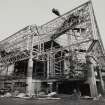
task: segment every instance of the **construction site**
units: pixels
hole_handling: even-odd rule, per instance
[[[48,93],[55,92],[59,94],[72,94],[74,89],[80,90],[82,96],[87,96],[96,97],[100,94],[104,95],[105,88],[104,83],[105,85],[105,53],[103,45],[96,20],[93,8],[92,3],[89,1],[66,13],[61,16],[57,10],[52,10],[58,17],[40,26],[34,25],[30,25],[22,29],[5,39],[0,42],[0,89],[8,89],[12,92],[17,91],[25,93],[30,96],[38,94],[42,92]]]

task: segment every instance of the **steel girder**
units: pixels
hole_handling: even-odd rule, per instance
[[[47,23],[42,25],[43,26],[38,26],[34,25],[28,26],[11,36],[4,40],[0,42],[0,44],[1,50],[0,48],[1,53],[0,62],[5,64],[10,63],[16,62],[23,59],[27,59],[31,56],[30,55],[31,48],[38,45],[38,48],[33,50],[33,57],[34,59],[39,58],[37,59],[41,60],[40,58],[39,56],[43,55],[44,56],[47,54],[54,54],[59,51],[64,51],[65,49],[69,51],[70,50],[74,53],[75,53],[78,59],[82,59],[82,56],[78,56],[81,55],[84,53],[87,54],[95,55],[95,58],[97,58],[97,56],[100,56],[100,61],[98,58],[97,62],[100,64],[99,62],[103,60],[104,62],[102,65],[104,65],[105,62],[104,58],[102,57],[104,56],[103,51],[104,51],[103,48],[101,39],[99,33],[95,18],[94,13],[91,2],[90,1],[70,11],[59,17]],[[62,48],[57,48],[45,50],[42,51],[41,46],[42,48],[42,43],[43,43],[53,40],[57,42],[61,47]],[[65,35],[67,36],[67,40],[63,40],[63,41],[68,42],[67,46],[62,46],[60,41],[62,41],[58,39]],[[90,51],[88,50],[95,39],[96,41],[97,39],[98,44],[96,44],[92,47]],[[5,53],[5,55],[2,55],[3,50]],[[46,60],[47,58],[42,59],[42,60]],[[33,43],[33,46],[31,46],[31,43]],[[32,36],[34,36],[33,38],[32,40]],[[96,47],[97,45],[98,47],[98,48]],[[94,53],[93,51],[94,48]],[[95,54],[98,53],[100,54]]]

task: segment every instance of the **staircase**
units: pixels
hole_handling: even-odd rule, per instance
[[[61,74],[61,62],[57,62],[55,63],[54,64],[54,72],[55,76],[60,76]]]

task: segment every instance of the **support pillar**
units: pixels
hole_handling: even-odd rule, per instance
[[[86,58],[87,64],[87,69],[88,67],[87,71],[88,69],[87,74],[87,83],[89,84],[91,97],[97,97],[98,95],[96,81],[94,69],[94,66],[92,62],[92,58],[89,56],[87,56]]]
[[[54,77],[54,64],[53,59],[53,55],[51,53],[49,61],[50,66],[49,71],[50,69],[49,73],[49,76]]]
[[[28,62],[28,66],[27,75],[27,80],[26,78],[27,86],[26,91],[27,95],[32,96],[30,95],[34,94],[34,89],[32,88],[34,88],[32,83],[32,79],[33,65],[33,61],[31,57]]]
[[[49,79],[50,73],[50,59],[48,58],[50,58],[48,53],[47,58],[47,79]]]
[[[101,88],[101,94],[105,95],[104,94],[104,82],[102,78],[102,73],[100,67],[99,69],[99,76]]]
[[[53,92],[53,82],[48,82],[49,86],[49,89],[50,93]]]

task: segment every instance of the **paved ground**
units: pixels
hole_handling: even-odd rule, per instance
[[[0,105],[105,105],[105,100],[92,100],[80,99],[79,101],[72,99],[71,100],[68,96],[68,98],[64,98],[57,100],[44,100],[40,99],[42,100],[34,99],[27,99],[29,100],[25,99],[13,98],[0,98]]]

